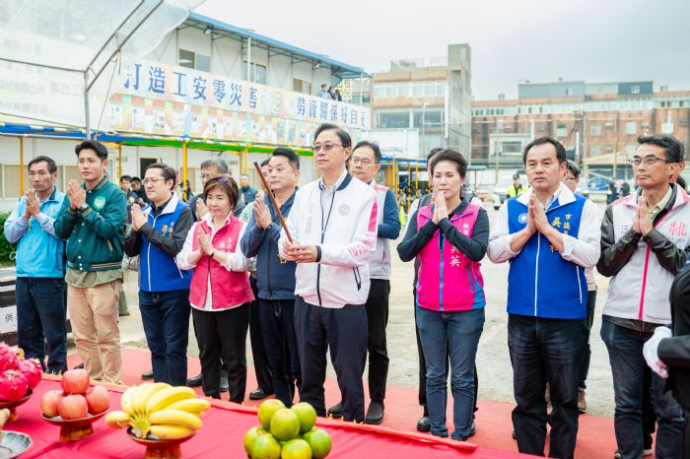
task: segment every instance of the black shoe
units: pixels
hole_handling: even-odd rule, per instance
[[[469,437],[473,437],[476,433],[476,427],[474,421],[473,421],[470,428]]]
[[[228,378],[226,373],[221,373],[220,391],[221,393],[230,391],[229,390],[229,385]]]
[[[365,424],[373,424],[377,425],[382,423],[384,415],[384,406],[382,402],[371,402],[367,411],[365,419]]]
[[[249,397],[250,400],[262,400],[269,397],[269,396],[273,395],[273,393],[265,390],[259,387],[260,388],[255,389],[254,391],[250,392]]]
[[[343,416],[343,412],[342,402],[339,402],[339,403],[331,407],[327,410],[327,415],[328,417],[337,418],[342,418]]]
[[[416,427],[417,431],[422,432],[430,432],[431,429],[429,417],[427,413],[423,413],[425,414],[418,420]]]
[[[84,369],[85,367],[84,363],[80,363],[80,364],[74,367],[74,369]]]
[[[198,387],[202,385],[202,376],[203,375],[199,374],[197,375],[187,379],[186,384],[186,386],[191,387]]]
[[[143,380],[153,380],[154,376],[154,374],[152,370],[150,371],[149,371],[142,373],[141,378]]]

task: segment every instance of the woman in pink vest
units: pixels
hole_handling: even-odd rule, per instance
[[[451,384],[454,400],[454,426],[453,439],[464,440],[471,436],[474,400],[474,366],[478,343],[483,328],[485,299],[479,263],[486,254],[489,236],[489,222],[486,210],[462,198],[462,188],[465,182],[467,163],[461,154],[452,150],[444,150],[433,156],[429,165],[435,196],[431,205],[421,208],[411,217],[404,239],[398,246],[399,257],[404,261],[410,261],[419,256],[420,265],[416,292],[417,324],[426,361],[426,385],[427,401],[432,435],[447,438],[446,411],[448,368],[446,362],[450,356]]]
[[[191,227],[181,252],[177,255],[176,260],[179,268],[185,270],[193,269],[190,290],[190,298],[194,327],[199,349],[202,374],[202,389],[206,396],[220,399],[221,359],[227,365],[230,400],[237,403],[243,403],[246,386],[246,358],[245,345],[249,319],[249,302],[254,299],[248,277],[251,262],[243,254],[239,244],[245,229],[245,223],[233,216],[232,212],[238,201],[238,186],[232,178],[222,176],[211,179],[206,183],[203,192],[209,213]]]

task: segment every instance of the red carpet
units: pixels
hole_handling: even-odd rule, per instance
[[[511,435],[512,429],[511,414],[513,404],[480,400],[476,420],[477,434],[470,440],[480,446],[517,453],[517,446]],[[616,448],[612,418],[604,418],[582,415],[580,421],[576,458],[581,459],[611,459]],[[417,402],[417,389],[388,386],[386,398],[386,417],[382,426],[398,431],[416,432],[415,425],[422,412]],[[125,349],[123,353],[123,370],[122,379],[125,384],[129,385],[141,383],[140,374],[151,369],[149,353],[141,350]],[[329,377],[326,382],[326,394],[327,406],[337,403],[340,398],[337,382]],[[188,375],[196,375],[201,371],[198,359],[189,358]],[[248,371],[247,394],[257,386],[254,373],[250,367]],[[75,353],[68,357],[70,369],[81,361]],[[449,403],[448,421],[450,430],[452,426],[452,404]],[[260,402],[252,402],[247,398],[245,402],[246,406],[257,406]],[[529,457],[522,454],[514,457]],[[548,456],[548,444],[546,450]]]

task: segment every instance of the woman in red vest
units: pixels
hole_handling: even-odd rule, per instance
[[[182,250],[176,258],[179,268],[185,270],[193,269],[190,290],[190,300],[195,331],[198,343],[202,374],[202,389],[206,396],[220,399],[220,383],[221,359],[227,365],[230,397],[231,402],[243,403],[246,386],[246,358],[245,345],[249,319],[249,302],[254,299],[248,277],[250,262],[243,254],[239,244],[245,229],[245,223],[233,216],[232,212],[238,201],[238,187],[233,178],[222,176],[211,179],[205,184],[203,193],[208,210],[206,216],[195,224],[189,232]]]

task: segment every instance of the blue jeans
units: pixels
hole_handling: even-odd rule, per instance
[[[474,365],[479,339],[483,330],[485,318],[484,308],[463,311],[449,312],[433,311],[417,307],[417,322],[426,363],[426,394],[432,434],[441,437],[448,437],[446,425],[447,387],[448,370],[446,363],[450,352],[451,385],[454,401],[453,413],[454,431],[451,438],[462,441],[469,437],[473,417],[474,397]]]
[[[643,450],[643,425],[642,421],[643,375],[646,364],[643,354],[643,345],[653,335],[653,331],[637,331],[610,322],[604,319],[601,330],[601,337],[607,347],[613,378],[615,401],[614,425],[618,447],[623,459],[641,458]],[[664,392],[666,380],[653,373],[651,387],[652,399],[658,421],[655,448],[655,458],[661,459],[682,458],[682,445],[683,413],[680,406],[673,397],[671,391]]]
[[[546,425],[548,420],[551,426],[549,456],[564,459],[570,459],[574,457],[578,428],[578,362],[584,336],[582,320],[550,319],[510,314],[508,324],[508,343],[514,375],[514,392],[516,403],[512,416],[519,452],[543,457],[546,438]],[[545,398],[545,389],[548,381],[553,408],[549,420]]]
[[[180,290],[165,292],[147,292],[139,290],[139,304],[145,333],[151,356],[154,378],[154,382],[165,382],[175,386],[185,386],[187,377],[187,351],[190,310],[189,297],[189,290]]]
[[[17,277],[16,282],[16,294],[18,329],[18,346],[24,350],[26,358],[35,358],[39,360],[46,371],[57,374],[67,370],[66,357],[67,353],[65,287],[64,278],[37,278]],[[46,342],[49,351],[47,367],[45,361],[45,346]]]

